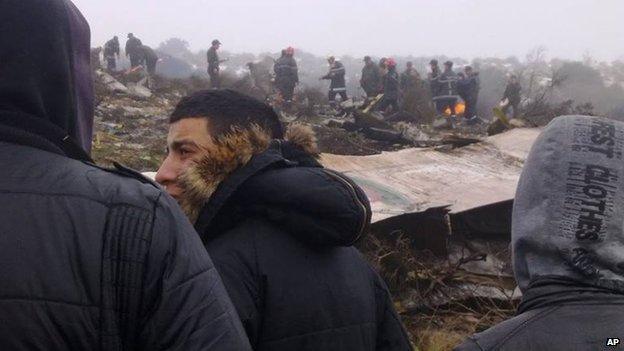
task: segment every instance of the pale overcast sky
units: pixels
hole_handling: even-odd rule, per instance
[[[320,55],[332,54],[371,55],[379,56],[412,54],[416,56],[444,55],[471,58],[478,56],[492,56],[505,57],[513,55],[523,58],[528,51],[540,45],[548,48],[547,56],[581,60],[586,52],[600,60],[624,59],[624,0],[389,0],[383,1],[361,0],[305,0],[221,0],[73,0],[91,23],[93,45],[97,47],[116,34],[124,41],[126,32],[134,32],[145,44],[156,46],[169,37],[180,37],[190,42],[192,49],[206,48],[213,38],[219,38],[223,44],[223,49],[234,52],[275,52],[289,45]]]

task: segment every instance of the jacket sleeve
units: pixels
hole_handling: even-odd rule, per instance
[[[377,321],[377,340],[376,351],[410,351],[412,348],[408,336],[400,319],[396,311],[387,287],[380,277],[375,273],[376,278],[375,287],[376,292],[375,295],[378,316]]]
[[[156,206],[153,227],[152,241],[148,258],[146,276],[144,285],[143,322],[144,327],[139,338],[141,350],[251,350],[245,333],[219,276],[199,237],[172,198],[162,194]]]

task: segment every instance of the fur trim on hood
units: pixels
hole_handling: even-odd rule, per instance
[[[269,148],[271,141],[270,133],[255,125],[248,129],[233,128],[231,132],[216,139],[212,146],[206,149],[206,155],[192,167],[182,176],[181,181],[184,192],[180,205],[192,222],[196,221],[200,211],[216,190],[221,183],[237,170],[246,165],[254,156],[262,153]],[[303,124],[293,124],[287,130],[284,141],[298,148],[307,154],[316,158],[319,154],[316,137],[311,127]]]

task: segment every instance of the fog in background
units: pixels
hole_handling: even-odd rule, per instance
[[[425,56],[442,55],[472,59],[476,57],[523,57],[532,49],[539,46],[547,47],[548,56],[566,59],[580,59],[589,55],[600,61],[610,61],[624,58],[624,0],[434,0],[397,0],[393,1],[351,0],[346,1],[332,0],[297,1],[293,0],[231,0],[225,1],[199,0],[73,0],[91,23],[93,46],[99,46],[114,35],[118,35],[124,44],[126,33],[133,32],[146,44],[156,47],[168,38],[177,37],[188,41],[192,50],[208,48],[211,39],[218,38],[224,43],[223,49],[232,52],[274,52],[286,46],[293,46],[320,56],[329,54],[360,56],[369,54],[374,56],[407,55]]]

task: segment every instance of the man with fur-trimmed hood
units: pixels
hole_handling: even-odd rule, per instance
[[[232,90],[209,90],[198,92],[183,99],[171,115],[168,139],[168,155],[155,177],[181,205],[193,222],[221,275],[245,328],[253,348],[259,350],[411,350],[410,345],[384,283],[353,246],[367,230],[371,214],[368,200],[360,188],[344,175],[325,169],[319,164],[315,138],[310,128],[298,125],[285,132],[275,112],[265,104]]]

